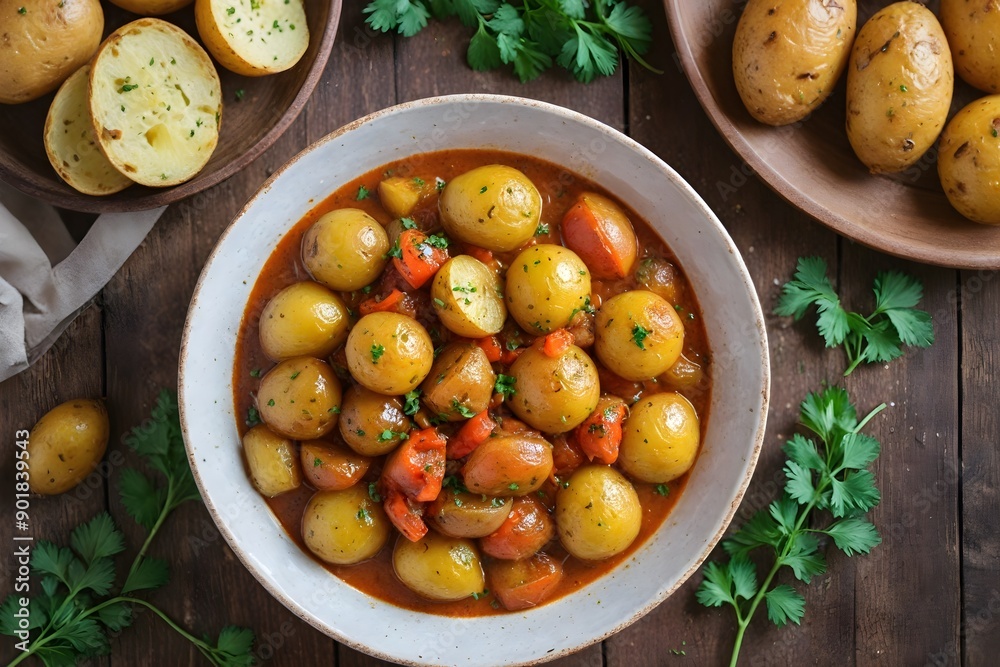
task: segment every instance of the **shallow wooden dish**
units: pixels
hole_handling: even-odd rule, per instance
[[[777,129],[755,122],[743,106],[733,81],[731,65],[733,36],[744,3],[737,0],[664,0],[678,57],[705,111],[726,141],[767,184],[790,203],[840,233],[863,244],[891,254],[932,264],[967,269],[1000,269],[1000,226],[980,225],[966,220],[950,206],[938,182],[935,145],[914,169],[891,176],[872,176],[856,157],[846,137],[844,78],[824,105],[803,123]],[[983,95],[958,79],[951,113]],[[889,1],[859,1],[859,29],[861,24]],[[742,179],[727,174],[718,187],[738,189]],[[937,1],[926,4],[936,12]]]
[[[0,164],[0,179],[29,194],[60,207],[78,211],[101,213],[143,210],[166,205],[191,196],[219,183],[250,163],[274,143],[296,118],[322,75],[334,41],[341,11],[341,0],[304,0],[310,35],[309,48],[298,64],[288,71],[266,77],[242,77],[216,65],[222,84],[224,105],[219,143],[211,159],[202,171],[191,180],[173,187],[160,189],[134,185],[121,192],[105,197],[83,195],[64,183],[49,164],[43,144],[43,124],[54,93],[21,105],[0,105]],[[105,35],[138,17],[104,1]],[[162,18],[181,27],[197,40],[198,36],[192,4],[183,9]],[[244,90],[241,101],[236,99],[237,90]]]

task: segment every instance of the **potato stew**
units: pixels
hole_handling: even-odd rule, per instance
[[[577,589],[621,563],[661,524],[684,487],[704,430],[710,386],[707,343],[695,296],[671,253],[643,221],[595,184],[539,159],[501,152],[477,150],[428,153],[364,174],[319,204],[282,239],[253,289],[238,341],[234,382],[247,474],[293,539],[349,585],[403,607],[450,615],[484,615],[526,609]]]

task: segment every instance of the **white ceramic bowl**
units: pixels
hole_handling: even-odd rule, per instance
[[[363,652],[402,664],[471,666],[531,664],[578,650],[629,625],[666,598],[693,573],[721,537],[743,495],[757,460],[764,432],[769,389],[768,351],[763,317],[751,279],[732,240],[704,202],[668,165],[628,137],[590,118],[556,106],[518,98],[482,95],[459,95],[422,100],[381,111],[350,124],[310,146],[273,175],[235,218],[211,255],[196,286],[184,331],[180,360],[179,394],[182,426],[191,466],[207,507],[230,546],[261,584],[289,609],[321,631]],[[314,205],[357,175],[409,155],[438,149],[497,148],[541,157],[600,183],[649,221],[676,254],[699,298],[709,339],[714,380],[707,434],[687,488],[663,526],[624,563],[588,586],[537,609],[494,617],[458,619],[413,612],[368,596],[331,575],[291,541],[243,472],[231,381],[236,336],[249,295],[263,265],[284,234]]]

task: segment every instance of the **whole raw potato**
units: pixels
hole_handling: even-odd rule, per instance
[[[100,45],[104,24],[104,15],[98,0],[62,0],[58,2],[29,2],[25,0],[0,0],[0,103],[15,104],[36,99],[53,90],[78,69],[89,61]]]
[[[847,134],[855,153],[873,173],[892,173],[904,170],[917,162],[936,140],[944,126],[952,99],[954,75],[951,53],[941,26],[932,12],[921,4],[905,1],[890,5],[874,15],[860,30],[850,58],[847,81]]]
[[[29,486],[33,492],[48,495],[60,494],[74,487],[93,471],[105,453],[109,437],[109,422],[107,412],[102,402],[98,400],[77,399],[60,404],[44,415],[36,424],[29,434],[28,455]]]
[[[969,84],[988,93],[1000,93],[1000,59],[997,54],[1000,49],[1000,0],[984,0],[977,2],[966,0],[941,0],[940,17],[953,56],[956,73]]]
[[[777,126],[793,123],[808,116],[830,95],[847,62],[857,22],[857,5],[855,0],[832,1],[827,0],[749,0],[737,27],[733,48],[733,73],[738,91],[747,109],[754,118],[764,123]]]
[[[941,137],[938,168],[942,186],[950,202],[962,215],[976,222],[988,224],[1000,224],[1000,95],[991,95],[976,101],[963,108],[950,122]]]

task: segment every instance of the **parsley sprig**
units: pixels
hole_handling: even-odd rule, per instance
[[[805,598],[789,584],[771,585],[779,569],[788,567],[796,579],[805,583],[826,571],[826,562],[820,550],[820,537],[830,538],[847,556],[868,552],[882,541],[875,527],[863,515],[878,504],[880,495],[869,467],[879,454],[880,446],[876,439],[859,431],[886,406],[883,402],[859,422],[856,411],[844,389],[833,386],[820,393],[809,394],[801,405],[800,422],[819,438],[821,444],[800,434],[793,436],[783,448],[787,458],[784,470],[786,481],[783,496],[755,515],[722,544],[730,559],[727,563],[711,562],[704,567],[704,579],[695,594],[699,602],[708,607],[733,606],[738,627],[730,665],[736,666],[743,638],[752,618],[762,601],[766,603],[768,618],[780,628],[790,621],[798,625],[805,612]],[[762,584],[758,584],[757,569],[748,554],[761,546],[773,552],[774,561]]]
[[[892,271],[879,273],[874,281],[875,309],[871,315],[864,317],[860,313],[845,311],[826,274],[827,266],[823,259],[817,257],[799,258],[795,279],[785,284],[775,314],[801,319],[811,306],[815,305],[818,313],[817,326],[828,347],[844,346],[849,364],[843,376],[850,375],[860,363],[889,362],[903,355],[902,345],[925,348],[933,343],[934,335],[931,317],[927,312],[916,308],[923,295],[922,284],[916,279],[900,272]]]
[[[642,10],[621,0],[514,0],[510,2],[495,0],[371,0],[364,10],[371,28],[385,32],[394,30],[407,37],[415,35],[427,25],[429,19],[457,16],[463,24],[476,30],[468,47],[467,62],[474,70],[489,70],[510,64],[522,82],[534,79],[555,63],[568,70],[581,82],[590,82],[598,75],[611,76],[617,69],[620,51],[651,71],[660,72],[641,58],[652,42],[652,25]]]
[[[76,664],[78,658],[111,653],[107,632],[118,632],[132,623],[134,604],[147,608],[198,648],[210,663],[221,667],[244,667],[254,664],[252,630],[230,626],[222,629],[215,644],[188,633],[147,600],[133,596],[137,591],[157,589],[169,581],[169,570],[166,561],[146,556],[150,545],[169,514],[184,502],[200,499],[185,455],[175,395],[162,391],[147,423],[134,429],[125,441],[159,476],[153,477],[133,468],[123,469],[120,480],[120,497],[127,512],[149,533],[125,576],[117,595],[111,595],[119,578],[114,557],[125,550],[125,538],[108,513],[102,513],[71,531],[69,548],[40,540],[32,551],[31,568],[41,579],[41,593],[30,600],[30,645],[7,666],[12,667],[34,654],[48,667],[68,667]],[[0,633],[16,637],[18,602],[13,594],[0,605]]]

